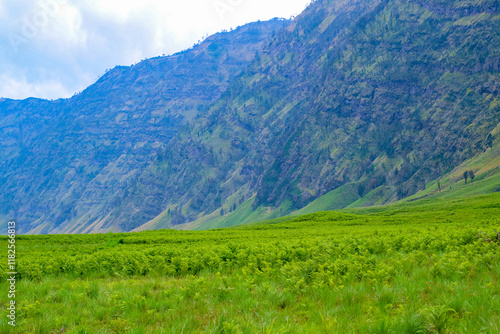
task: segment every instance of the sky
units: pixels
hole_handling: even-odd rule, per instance
[[[303,11],[311,0],[103,0],[0,0],[0,97],[19,99],[31,97],[50,99],[67,98],[81,91],[96,81],[105,71],[118,65],[132,65],[144,59],[164,55],[169,55],[186,49],[209,35],[254,21],[271,19],[276,17],[289,18]]]

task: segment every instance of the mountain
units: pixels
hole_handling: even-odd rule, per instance
[[[286,29],[279,33],[247,71],[235,79],[228,89],[206,115],[201,116],[175,138],[165,150],[164,159],[149,167],[141,177],[141,181],[108,219],[110,226],[117,225],[122,229],[167,228],[213,228],[287,215],[316,201],[328,202],[328,209],[339,209],[358,203],[368,205],[389,203],[424,190],[430,182],[491,147],[498,137],[494,132],[500,121],[499,87],[500,35],[499,5],[497,1],[316,1]],[[146,199],[149,204],[145,206],[139,199]]]
[[[3,99],[0,103],[0,216],[5,220],[14,218],[20,222],[20,233],[60,233],[89,232],[84,227],[103,218],[127,196],[128,189],[134,185],[145,168],[154,161],[160,151],[188,120],[207,112],[210,105],[220,97],[234,77],[247,67],[276,31],[288,25],[290,21],[276,19],[271,21],[248,24],[233,31],[215,34],[191,49],[171,56],[148,59],[130,67],[120,66],[109,71],[94,84],[73,98],[54,101],[31,99],[20,101]]]
[[[1,204],[18,203],[19,220],[29,233],[92,232],[125,231],[162,228],[197,229],[220,227],[283,216],[304,210],[338,209],[389,203],[426,191],[440,179],[453,188],[457,171],[473,161],[489,164],[497,164],[500,116],[500,7],[497,0],[316,0],[290,24],[278,31],[249,58],[243,69],[226,80],[215,97],[192,113],[183,108],[195,94],[190,90],[176,105],[183,117],[175,127],[172,120],[156,123],[152,116],[142,122],[136,120],[159,108],[161,102],[153,78],[144,86],[139,78],[129,80],[113,71],[109,73],[110,85],[102,79],[74,100],[49,102],[24,100],[26,110],[33,112],[37,103],[45,104],[47,109],[36,118],[26,118],[16,140],[1,139],[8,144],[2,154],[9,156],[9,177],[2,177],[0,191],[7,190]],[[118,99],[126,112],[110,107],[105,110],[115,116],[93,122],[84,116],[113,105]],[[49,135],[38,142],[24,139],[27,127],[46,128]],[[86,166],[96,166],[103,158],[99,175],[90,174],[94,169],[78,170],[70,165],[86,160]],[[85,188],[75,182],[75,173],[87,176]],[[19,120],[7,115],[0,124],[19,124]],[[102,94],[116,86],[130,93]],[[55,123],[47,121],[57,110],[63,110]],[[127,105],[127,100],[143,96],[144,102]],[[130,127],[109,125],[122,122],[123,112]],[[89,138],[99,138],[100,145],[92,146]],[[84,102],[86,94],[92,94],[93,104]],[[35,162],[29,155],[39,157],[43,152],[46,158]],[[218,49],[205,42],[207,53]],[[179,73],[182,78],[195,62]],[[66,135],[79,132],[78,140]],[[4,133],[17,133],[2,126]],[[157,70],[151,68],[149,74],[154,77]],[[44,176],[49,167],[55,171]]]

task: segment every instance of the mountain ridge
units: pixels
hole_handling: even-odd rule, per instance
[[[389,0],[317,0],[287,26],[273,31],[272,35],[251,58],[243,70],[232,77],[219,95],[197,112],[187,115],[171,136],[167,133],[135,144],[141,151],[141,168],[127,168],[135,174],[125,178],[128,182],[109,182],[112,177],[123,178],[127,170],[116,170],[125,163],[118,160],[99,176],[102,184],[93,188],[99,195],[85,197],[89,205],[76,209],[67,203],[69,213],[59,212],[47,221],[34,222],[27,230],[33,233],[87,233],[164,228],[213,228],[289,215],[317,201],[327,201],[330,208],[341,209],[353,204],[376,205],[391,203],[425,190],[428,185],[480,153],[491,148],[498,138],[496,131],[500,122],[500,15],[497,1]],[[142,96],[142,104],[124,104],[130,113],[149,114],[162,102],[152,80],[128,82],[119,80],[124,87],[134,87],[131,96]],[[165,124],[152,122],[121,133],[124,146],[144,128],[156,127],[161,132]],[[91,89],[110,91],[99,103],[122,98],[125,94],[114,94],[112,86],[103,80]],[[186,98],[174,106],[185,112],[197,107],[180,85],[175,93]],[[217,52],[217,48],[206,43],[206,53]],[[103,136],[103,128],[96,127],[95,137]],[[120,196],[98,202],[118,191]],[[208,90],[202,90],[206,97],[214,96]],[[121,76],[120,68],[111,74]],[[110,142],[108,146],[116,148],[117,142]],[[63,191],[57,198],[68,197]],[[151,73],[161,72],[151,66]]]
[[[253,179],[236,182],[234,177],[214,182],[227,185],[231,181],[233,186],[221,200],[210,190],[188,195],[183,208],[185,212],[200,212],[200,217],[192,215],[186,221],[195,221],[209,215],[216,215],[220,207],[207,202],[222,202],[223,213],[257,194],[252,208],[271,207],[271,211],[283,209],[283,215],[305,205],[329,191],[354,181],[349,193],[356,199],[385,184],[385,203],[402,198],[424,188],[426,184],[484,148],[487,135],[498,123],[498,105],[490,104],[498,98],[498,37],[495,33],[498,22],[494,17],[468,25],[469,16],[461,17],[464,11],[453,9],[460,1],[448,3],[447,16],[430,12],[413,1],[350,2],[348,7],[341,1],[317,1],[302,15],[308,17],[302,22],[300,17],[287,28],[295,35],[289,40],[285,51],[294,50],[294,45],[305,46],[300,39],[309,31],[320,31],[319,35],[308,36],[309,43],[327,43],[343,40],[336,32],[347,33],[344,46],[336,44],[335,49],[325,48],[323,54],[315,48],[305,53],[311,67],[302,71],[316,80],[307,88],[310,96],[321,96],[311,100],[319,106],[314,118],[301,98],[306,80],[296,80],[298,89],[290,89],[294,84],[281,84],[297,74],[293,69],[283,74],[282,59],[292,58],[293,54],[277,55],[282,58],[264,66],[263,73],[245,72],[248,82],[232,84],[234,91],[246,86],[240,100],[232,104],[231,97],[221,105],[244,106],[244,115],[221,106],[222,113],[215,118],[220,125],[207,118],[208,127],[200,126],[197,131],[226,126],[220,121],[225,113],[229,115],[225,122],[234,134],[236,128],[241,132],[227,139],[240,148],[226,165],[235,167],[220,174],[244,174],[262,167],[252,155],[261,159],[268,156],[271,167],[264,172],[258,171]],[[194,157],[177,160],[187,162],[210,160],[210,142],[200,138],[195,145],[192,131],[182,145],[191,144]],[[255,96],[263,100],[267,95],[280,96],[279,88],[284,86],[295,94],[280,103],[263,103],[252,110],[259,102],[247,97]],[[270,133],[275,132],[281,116],[295,111],[296,116],[284,126],[284,136],[269,135],[272,144],[259,143]],[[273,127],[261,129],[262,139],[254,138],[256,119],[260,117],[277,117]],[[255,77],[270,77],[262,95],[248,87]],[[336,70],[314,76],[316,60],[328,64],[341,64]],[[495,2],[484,1],[476,11],[498,12]],[[268,153],[262,147],[240,152],[251,141],[241,143],[242,138],[249,138],[267,148]],[[389,49],[389,58],[370,63],[374,52],[382,53]],[[339,166],[338,160],[353,157],[358,163]],[[343,140],[330,148],[325,144],[334,140],[335,130]],[[239,200],[228,199],[243,188],[248,188]],[[309,145],[309,158],[304,160],[304,145]],[[345,11],[332,16],[335,5]],[[211,167],[198,165],[194,170],[207,170]],[[298,61],[289,66],[295,68],[304,62]],[[352,13],[358,20],[349,20],[348,13]],[[162,174],[175,173],[175,169],[168,169]],[[191,203],[199,198],[199,208]],[[192,183],[190,189],[201,189]],[[221,170],[216,163],[211,168]],[[450,50],[452,45],[461,51]],[[285,127],[296,126],[295,131]],[[307,136],[300,140],[301,132]],[[277,112],[268,111],[274,106]],[[336,125],[330,127],[333,118]],[[334,178],[328,178],[332,170]],[[408,100],[414,104],[407,107]],[[267,48],[261,57],[266,57]],[[206,184],[200,175],[201,184]],[[183,215],[181,210],[174,215]],[[380,118],[373,118],[376,112]]]
[[[186,122],[200,112],[205,112],[209,105],[219,97],[233,77],[246,67],[273,32],[288,24],[289,20],[275,19],[270,21],[252,23],[232,31],[213,35],[195,47],[168,57],[156,57],[129,67],[119,66],[109,71],[95,83],[73,98],[50,101],[38,99],[6,100],[0,104],[1,154],[0,197],[1,215],[20,220],[20,231],[35,233],[65,233],[79,231],[71,227],[101,220],[136,181],[142,170],[157,157],[158,152]]]

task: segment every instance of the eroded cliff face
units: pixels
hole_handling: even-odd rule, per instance
[[[80,94],[70,99],[53,101],[30,99],[22,101],[5,100],[0,102],[0,198],[1,216],[15,218],[19,221],[22,233],[90,232],[89,226],[107,216],[127,194],[128,189],[135,185],[144,169],[157,158],[159,150],[164,147],[187,121],[206,112],[210,105],[219,98],[233,78],[241,73],[251,62],[274,32],[286,26],[290,22],[283,20],[253,23],[230,32],[217,34],[191,49],[172,56],[149,59],[130,67],[117,67],[109,71],[93,85]]]
[[[495,0],[483,0],[471,1],[465,0],[457,1],[435,0],[419,0],[415,1],[418,5],[432,12],[443,16],[447,16],[453,18],[457,18],[471,16],[484,13],[498,15],[498,11],[500,10],[500,4]]]
[[[255,212],[273,212],[283,216],[335,190],[341,195],[329,197],[333,208],[342,208],[360,199],[367,205],[387,203],[415,193],[432,180],[488,147],[488,137],[500,121],[499,85],[500,15],[497,1],[392,0],[374,1],[317,0],[288,26],[283,22],[270,23],[258,33],[243,33],[245,29],[210,39],[194,50],[172,57],[148,60],[131,68],[116,68],[75,99],[51,102],[42,101],[2,102],[1,108],[10,108],[2,122],[6,125],[2,142],[9,143],[2,152],[8,159],[1,183],[6,191],[0,201],[29,223],[24,230],[36,233],[130,231],[137,228],[163,228],[194,222],[186,227],[203,227],[231,212],[257,219]],[[16,103],[31,104],[33,119],[13,112]],[[263,37],[245,51],[253,35]],[[42,126],[51,135],[41,136],[34,130]],[[240,36],[223,42],[216,39],[222,36]],[[47,106],[42,112],[36,108],[37,102]]]
[[[245,73],[236,79],[210,111],[178,135],[165,150],[166,159],[151,166],[141,177],[141,182],[109,219],[109,224],[123,224],[124,229],[153,218],[165,210],[161,216],[164,226],[217,217],[252,199],[253,208],[279,209],[286,214],[335,189],[344,186],[344,198],[337,207],[342,208],[374,191],[378,194],[365,204],[383,204],[414,193],[467,158],[484,149],[487,136],[499,124],[499,83],[499,61],[498,10],[496,2],[477,2],[464,9],[462,1],[430,1],[424,6],[418,1],[316,1],[284,31],[280,32]],[[137,204],[144,198],[148,198],[148,207]],[[134,218],[133,212],[140,212],[141,218]]]

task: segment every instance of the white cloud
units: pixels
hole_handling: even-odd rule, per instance
[[[78,7],[68,5],[61,8],[59,12],[50,23],[50,27],[40,36],[47,42],[57,41],[57,44],[67,47],[84,46],[86,43],[87,35],[84,29],[81,11]]]
[[[275,17],[289,17],[302,11],[310,0],[163,0],[119,0],[20,0],[5,2],[0,0],[0,26],[0,36],[6,36],[0,42],[0,76],[5,82],[0,84],[0,96],[19,98],[34,96],[44,98],[68,97],[88,86],[107,69],[119,65],[129,65],[145,58],[178,52],[191,46],[204,36],[260,19],[265,20]]]
[[[53,80],[33,82],[29,82],[26,77],[22,76],[11,77],[7,75],[2,75],[0,78],[0,97],[6,97],[14,99],[21,99],[29,97],[37,97],[41,96],[45,98],[56,99],[62,96],[69,96],[70,94],[60,81]]]

